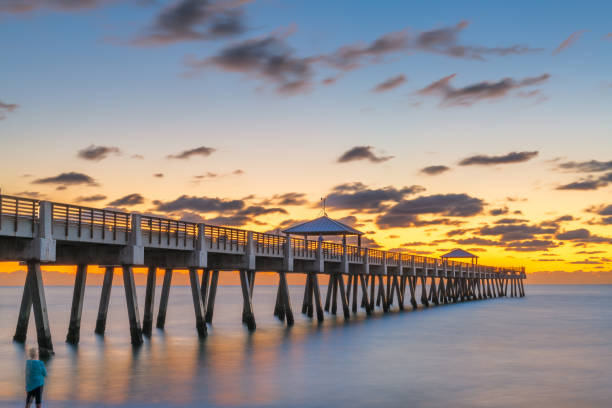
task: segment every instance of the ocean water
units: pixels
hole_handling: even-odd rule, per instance
[[[289,330],[273,317],[275,286],[255,286],[254,305],[258,328],[251,335],[241,323],[241,298],[239,286],[219,286],[214,321],[205,340],[197,339],[192,302],[188,287],[172,287],[165,331],[156,330],[141,348],[131,348],[123,287],[113,287],[106,337],[93,334],[100,288],[87,286],[79,347],[64,344],[68,324],[72,287],[46,287],[50,322],[56,355],[47,362],[49,374],[44,395],[45,407],[458,407],[612,407],[612,286],[526,286],[526,298],[505,298],[462,303],[384,314],[378,310],[370,318],[362,311],[346,323],[341,315],[327,317],[322,326],[300,314],[303,287],[290,287],[296,323]],[[0,407],[23,407],[25,346],[12,342],[22,288],[1,287],[0,292]],[[26,347],[36,342],[32,315]],[[138,288],[141,315],[145,288]]]

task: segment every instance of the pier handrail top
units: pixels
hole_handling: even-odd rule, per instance
[[[196,226],[203,226],[205,231],[208,228],[216,228],[224,230],[233,231],[242,234],[246,234],[250,233],[256,236],[270,237],[282,243],[293,242],[293,237],[282,235],[248,230],[211,224],[191,222],[136,212],[131,213],[109,209],[103,209],[49,201],[52,206],[62,206],[66,208],[74,208],[89,211],[102,211],[124,216],[128,219],[134,214],[140,215],[142,218]],[[388,254],[392,257],[397,257],[404,260],[404,256],[413,258],[415,262],[419,262],[427,264],[441,262],[449,262],[444,258],[432,258],[420,255],[397,251],[388,251],[360,246],[345,245],[331,241],[321,241],[322,248],[347,248],[347,251],[357,251],[362,250],[366,253],[384,257]],[[524,273],[524,267],[495,267],[483,265],[474,265],[469,263],[454,261],[449,261],[456,265],[464,266],[469,268],[489,269],[494,273]],[[0,202],[6,198],[18,201],[26,201],[31,203],[35,206],[46,200],[42,200],[24,197],[0,194]],[[11,215],[2,212],[2,206],[0,206],[0,214],[5,215]],[[34,221],[37,221],[38,214],[36,214]],[[131,226],[127,226],[128,232]]]

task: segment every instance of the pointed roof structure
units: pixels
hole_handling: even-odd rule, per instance
[[[326,215],[313,220],[295,225],[283,231],[285,234],[308,235],[316,236],[317,235],[355,235],[359,236],[363,235],[363,232],[357,230],[339,221],[331,219]]]
[[[458,249],[454,249],[448,253],[441,256],[441,258],[470,258],[474,259],[479,257],[461,249],[456,248]]]

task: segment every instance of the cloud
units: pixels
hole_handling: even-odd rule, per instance
[[[604,237],[592,234],[589,230],[582,228],[579,229],[566,231],[555,236],[556,239],[564,241],[571,241],[581,243],[603,243],[612,244],[612,238]]]
[[[99,161],[104,159],[111,154],[119,155],[121,152],[119,148],[110,146],[99,146],[91,145],[86,148],[79,150],[77,156],[82,159],[86,160],[95,161]]]
[[[154,177],[159,178],[163,178],[164,176],[164,174],[162,173],[157,173],[153,174]]]
[[[587,173],[608,171],[612,171],[612,160],[607,162],[603,161],[591,160],[590,161],[578,162],[572,161],[560,163],[557,168],[563,170],[567,170],[577,172],[583,172]]]
[[[549,234],[553,234],[558,230],[555,228],[547,228],[535,225],[519,224],[500,224],[493,226],[486,226],[479,229],[479,234],[485,236],[500,236],[503,242],[530,239],[534,238],[536,235]]]
[[[450,170],[450,168],[446,166],[442,165],[433,165],[421,169],[420,172],[424,174],[431,175],[436,175],[441,174]]]
[[[5,113],[10,112],[12,112],[20,106],[16,104],[10,104],[0,101],[0,120],[4,119],[6,117]]]
[[[229,72],[235,72],[271,83],[276,87],[276,91],[281,94],[293,94],[307,91],[312,85],[313,70],[312,65],[315,59],[296,57],[292,48],[285,41],[286,34],[272,34],[260,38],[250,39],[232,44],[222,49],[218,54],[201,60],[193,59],[186,60],[186,65],[192,69],[192,73],[196,73],[211,66]]]
[[[495,216],[503,215],[508,214],[509,210],[508,207],[505,207],[501,208],[491,209],[489,212],[490,215]]]
[[[353,161],[368,160],[373,163],[380,163],[391,159],[395,156],[377,156],[372,150],[374,146],[355,146],[342,154],[337,160],[338,163],[345,163]]]
[[[117,207],[128,206],[132,206],[144,203],[145,199],[141,194],[137,193],[133,193],[120,198],[113,201],[108,204],[110,206]]]
[[[367,44],[359,43],[342,46],[332,53],[321,57],[323,61],[335,68],[343,70],[352,70],[366,63],[374,63],[382,61],[388,55],[421,52],[439,54],[455,58],[485,60],[485,56],[490,55],[503,56],[530,53],[540,51],[523,45],[513,45],[505,47],[489,47],[469,45],[463,45],[459,43],[459,35],[470,24],[466,21],[462,21],[452,26],[448,26],[420,32],[413,32],[408,29],[388,33]]]
[[[71,185],[81,185],[98,186],[97,182],[91,177],[85,174],[76,172],[66,172],[52,177],[42,178],[32,181],[33,184],[54,184],[59,185],[64,187]]]
[[[155,201],[154,204],[156,205],[155,210],[163,212],[174,212],[184,210],[188,210],[206,213],[209,212],[217,212],[241,210],[246,204],[241,200],[226,200],[217,198],[201,197],[183,195],[176,199],[168,202]]]
[[[326,207],[341,210],[374,211],[380,211],[386,208],[388,202],[400,202],[406,195],[416,194],[425,191],[423,187],[416,185],[399,189],[391,186],[376,189],[370,188],[362,183],[357,182],[355,183],[346,183],[335,186],[326,198]]]
[[[194,0],[179,0],[172,3],[163,9],[149,28],[141,35],[131,42],[136,45],[164,45],[182,41],[205,40],[232,36],[244,33],[246,29],[243,19],[243,12],[239,7],[250,0],[226,1]]]
[[[533,240],[519,241],[507,243],[505,245],[505,250],[510,251],[527,252],[542,251],[546,251],[550,248],[554,248],[558,246],[556,243],[550,240],[543,240],[535,239]]]
[[[275,195],[271,198],[263,200],[261,204],[264,205],[268,205],[272,204],[284,206],[288,206],[303,205],[308,203],[308,201],[305,197],[307,196],[304,193],[290,192],[289,193],[279,194]]]
[[[587,30],[581,30],[579,31],[573,32],[570,36],[565,39],[551,54],[556,55],[563,51],[575,43],[586,31]]]
[[[39,199],[45,196],[41,193],[36,191],[23,191],[16,194],[18,196],[22,196],[31,198],[35,199]]]
[[[403,200],[389,209],[382,215],[377,218],[376,223],[380,228],[386,228],[405,227],[419,224],[419,220],[418,216],[427,214],[454,217],[468,217],[476,215],[483,211],[484,201],[478,198],[472,197],[466,194],[435,194],[437,195],[423,196],[410,200]]]
[[[99,194],[94,194],[96,195],[86,196],[80,196],[75,199],[76,202],[95,202],[105,200],[107,197],[105,195]]]
[[[559,186],[555,189],[560,190],[578,190],[582,191],[587,190],[596,190],[605,187],[612,182],[612,172],[611,172],[596,178],[590,177],[581,179],[577,181],[567,184]]]
[[[4,12],[9,13],[24,13],[33,11],[39,9],[49,9],[61,11],[76,11],[93,8],[101,5],[110,3],[117,0],[3,0],[0,3],[0,13]]]
[[[372,92],[380,93],[388,91],[398,87],[406,82],[406,77],[403,73],[399,75],[394,77],[389,78],[386,80],[376,85],[372,90]]]
[[[550,78],[550,74],[543,74],[537,77],[527,77],[519,80],[511,78],[504,78],[496,82],[483,81],[460,88],[456,88],[451,85],[451,81],[456,77],[456,73],[438,80],[419,90],[418,94],[427,96],[432,95],[436,95],[442,98],[440,106],[469,106],[480,101],[485,100],[499,99],[507,95],[512,91],[520,88],[538,85],[544,83]]]
[[[175,155],[171,155],[165,156],[169,159],[188,159],[194,156],[201,156],[205,157],[209,156],[217,150],[210,147],[203,146],[183,151]]]
[[[521,152],[511,152],[507,154],[498,156],[479,155],[471,156],[461,160],[459,163],[460,166],[479,165],[492,165],[516,163],[525,162],[537,156],[539,152],[537,151],[525,151]]]
[[[496,224],[519,224],[527,222],[528,221],[524,219],[512,218],[501,218],[503,219],[499,219],[494,222]]]

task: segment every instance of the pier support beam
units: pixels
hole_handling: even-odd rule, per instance
[[[418,303],[417,303],[415,294],[416,290],[415,285],[416,287],[416,280],[417,278],[413,276],[408,276],[407,278],[411,297],[410,302],[414,310],[418,308]]]
[[[246,323],[249,330],[252,331],[256,329],[256,325],[253,310],[251,295],[250,285],[248,275],[249,277],[249,272],[243,269],[239,271],[240,276],[240,280],[243,298],[243,322]]]
[[[173,272],[172,268],[166,268],[165,270],[162,289],[158,314],[156,325],[157,328],[163,330],[165,326],[166,315],[169,296],[172,278]]]
[[[212,273],[210,287],[208,297],[208,303],[206,309],[205,321],[211,325],[213,318],[214,309],[216,294],[218,283],[219,271],[215,269]]]
[[[71,310],[70,322],[66,341],[67,343],[77,345],[80,339],[80,327],[82,312],[86,282],[87,270],[87,265],[81,264],[77,266]]]
[[[327,290],[326,293],[326,298],[325,302],[324,311],[329,312],[330,310],[331,297],[333,289],[334,284],[334,280],[331,275],[329,277]]]
[[[17,342],[24,343],[26,340],[28,327],[32,305],[31,287],[30,280],[30,275],[29,270],[26,275],[18,319],[16,330],[14,335],[13,340]]]
[[[426,280],[426,276],[421,276],[421,303],[428,308],[429,304],[427,293]]]
[[[210,282],[210,270],[208,269],[203,269],[201,281],[201,299],[203,311],[204,314],[206,314],[207,307],[208,291],[209,286]]]
[[[200,283],[199,282],[198,269],[192,266],[189,270],[190,283],[194,308],[196,324],[196,329],[200,338],[205,338],[207,335],[206,323],[205,325],[202,309],[202,303]]]
[[[367,315],[371,315],[372,311],[370,307],[370,303],[368,299],[368,290],[366,282],[364,278],[364,275],[359,275],[362,291],[363,296],[364,298],[364,302],[366,313]]]
[[[143,326],[142,330],[144,335],[151,336],[152,332],[153,311],[155,295],[156,275],[157,267],[151,265],[148,269],[147,277],[144,309]]]
[[[285,315],[287,324],[288,326],[292,326],[294,323],[293,311],[292,313],[289,291],[285,272],[281,271],[279,274],[279,284],[281,295],[281,300],[283,308],[283,314]]]
[[[311,278],[313,282],[311,282],[314,294],[314,302],[315,302],[317,318],[318,322],[323,322],[324,318],[324,315],[321,303],[320,289],[317,274],[313,273]]]
[[[346,296],[344,279],[342,274],[337,274],[337,282],[339,287],[339,291],[343,309],[344,316],[345,320],[350,318],[350,314],[348,302]]]
[[[133,345],[140,345],[143,343],[142,332],[136,294],[133,272],[133,267],[130,265],[123,265],[123,279],[130,327],[131,341]]]
[[[103,335],[105,332],[108,310],[109,305],[112,286],[114,271],[114,267],[110,266],[106,266],[104,277],[98,312],[95,331],[96,334]]]
[[[47,310],[47,306],[39,261],[30,261],[28,264],[28,278],[30,281],[30,290],[35,319],[39,351],[43,356],[53,354],[53,347],[51,337]]]

